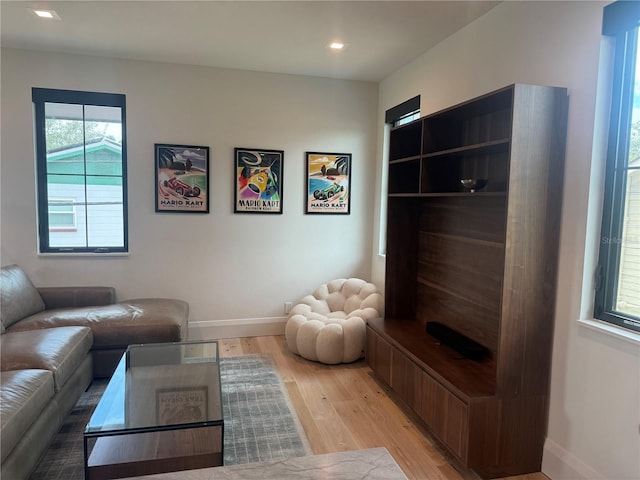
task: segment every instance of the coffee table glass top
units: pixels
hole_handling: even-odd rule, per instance
[[[126,351],[117,367],[84,432],[85,436],[99,436],[107,434],[118,434],[181,428],[195,426],[218,425],[223,423],[221,397],[218,343],[214,341],[198,342],[132,345]]]

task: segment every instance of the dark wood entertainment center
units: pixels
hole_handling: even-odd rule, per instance
[[[464,468],[471,468],[485,479],[539,471],[547,425],[551,357],[568,99],[565,88],[525,85],[513,85],[392,129],[390,136],[385,297],[385,317],[368,322],[366,359],[378,378],[393,390],[397,397],[420,417],[428,428]],[[490,357],[481,361],[470,360],[425,332],[426,322],[437,321],[489,349]],[[464,189],[459,180],[467,178],[489,179],[485,187],[473,192]]]

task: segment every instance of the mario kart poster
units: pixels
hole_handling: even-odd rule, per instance
[[[306,214],[324,213],[329,214],[350,214],[350,208],[351,154],[307,152],[306,156],[307,174],[307,189]]]
[[[209,147],[179,145],[155,144],[156,178],[156,212],[209,213],[208,177],[209,165]]]
[[[235,213],[282,213],[282,179],[284,151],[276,150],[264,150],[235,148]]]

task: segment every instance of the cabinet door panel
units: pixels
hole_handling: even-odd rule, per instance
[[[376,349],[375,347],[378,335],[373,332],[370,328],[366,328],[365,351],[365,360],[368,366],[374,371],[376,370],[376,362],[375,353]]]
[[[468,448],[468,406],[445,388],[428,374],[423,372],[422,389],[422,406],[420,410],[420,415],[432,432],[441,441],[457,456],[466,464]]]
[[[366,345],[367,349],[366,354],[367,362],[372,369],[381,380],[391,386],[391,364],[392,366],[391,356],[392,346],[381,337],[370,329],[367,329],[367,336]]]
[[[396,348],[392,348],[391,356],[392,360],[391,379],[391,386],[394,390],[410,408],[419,413],[421,408],[422,398],[422,371],[419,367],[400,352]]]
[[[447,392],[446,399],[446,426],[444,442],[458,457],[466,462],[468,447],[468,409],[467,405],[457,398]]]
[[[420,416],[436,436],[442,439],[445,430],[444,423],[444,417],[443,413],[445,406],[445,392],[443,387],[433,379],[430,375],[423,373],[422,382],[422,406]]]

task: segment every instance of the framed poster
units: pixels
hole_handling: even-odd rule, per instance
[[[208,420],[208,386],[199,386],[188,388],[179,388],[159,389],[156,393],[156,419],[157,425],[173,425],[185,423],[190,423],[203,422]]]
[[[270,150],[235,148],[234,171],[235,178],[234,199],[234,213],[270,213],[281,214],[283,206],[282,199],[283,175],[283,165],[284,151],[278,150]]]
[[[209,213],[209,147],[165,144],[155,144],[156,212],[205,213]]]
[[[336,153],[306,152],[306,205],[305,214],[350,214],[351,165],[352,155],[348,153]]]

